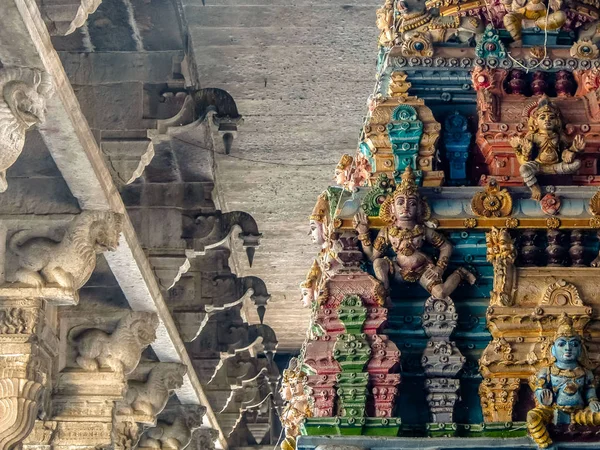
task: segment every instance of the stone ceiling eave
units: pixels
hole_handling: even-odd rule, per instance
[[[226,449],[227,443],[196,374],[160,291],[149,262],[140,245],[121,198],[81,109],[58,56],[51,43],[50,36],[42,19],[35,0],[8,0],[4,6],[0,22],[0,40],[2,52],[0,59],[4,65],[14,65],[42,69],[53,77],[56,93],[48,103],[46,122],[39,129],[41,135],[72,193],[78,200],[83,209],[108,209],[123,213],[125,217],[123,232],[118,250],[106,258],[132,310],[156,311],[161,319],[156,341],[151,346],[161,361],[170,362],[181,362],[189,367],[183,386],[175,392],[182,404],[201,404],[207,408],[206,416],[210,426],[218,431],[220,445]]]

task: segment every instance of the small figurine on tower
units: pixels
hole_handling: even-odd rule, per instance
[[[581,161],[576,159],[577,154],[583,151],[585,147],[585,143],[581,135],[577,135],[569,145],[563,130],[563,124],[558,107],[551,102],[545,95],[540,100],[537,107],[532,112],[528,122],[529,130],[524,137],[515,136],[510,140],[510,144],[514,149],[518,160],[521,165],[519,170],[524,182],[531,190],[533,199],[539,201],[542,197],[542,190],[535,175],[540,174],[573,174],[581,167]]]

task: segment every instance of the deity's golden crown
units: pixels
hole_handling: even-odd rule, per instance
[[[555,334],[554,339],[555,340],[562,337],[580,337],[578,333],[573,326],[573,320],[565,313],[563,313],[559,320],[558,328]]]
[[[405,170],[401,176],[401,183],[396,189],[394,193],[394,199],[401,195],[418,195],[418,188],[416,182],[416,178],[412,169],[410,166],[407,166]]]
[[[353,158],[349,155],[347,154],[343,154],[339,162],[336,167],[336,169],[340,170],[344,170],[349,167],[352,163],[353,162]]]
[[[543,112],[549,111],[560,115],[560,111],[558,107],[550,101],[550,100],[545,94],[538,102],[538,107],[534,110],[533,115],[536,116]]]
[[[329,203],[327,197],[322,193],[318,198],[317,203],[316,203],[311,215],[310,214],[309,219],[320,223],[327,223],[327,212],[329,208]]]
[[[306,382],[308,377],[307,374],[301,371],[299,367],[295,369],[284,369],[282,376],[282,384],[286,384],[288,385],[292,384],[301,383],[301,384]]]

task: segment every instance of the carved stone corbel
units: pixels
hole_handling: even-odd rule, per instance
[[[98,328],[87,329],[73,337],[73,343],[77,352],[76,363],[83,370],[89,372],[97,372],[104,368],[109,368],[113,371],[125,375],[130,374],[138,365],[142,351],[156,339],[156,329],[159,323],[157,314],[153,312],[138,312],[129,312],[120,320],[112,333],[108,333]]]
[[[193,214],[184,216],[182,237],[187,243],[191,253],[203,255],[208,249],[217,247],[223,244],[230,236],[233,232],[235,227],[239,227],[242,231],[237,235],[242,241],[247,254],[249,264],[252,265],[255,249],[259,247],[261,235],[263,234],[259,232],[257,223],[250,214],[240,211],[236,211],[225,213],[216,210],[214,213],[206,214]]]
[[[187,366],[177,363],[159,363],[141,363],[130,377],[124,399],[117,403],[113,424],[113,445],[119,450],[130,450],[136,446],[144,426],[155,426],[157,416],[165,407],[169,398],[177,388],[181,387],[183,383],[183,378],[187,371]]]
[[[49,32],[52,36],[64,36],[72,33],[86,22],[88,16],[94,13],[103,0],[38,0],[41,12]]]
[[[239,126],[243,123],[243,117],[239,114],[236,103],[231,95],[222,89],[212,88],[205,88],[190,93],[186,98],[180,111],[175,117],[165,120],[159,120],[157,124],[157,133],[162,134],[170,133],[169,128],[182,127],[195,123],[202,122],[207,118],[212,131],[214,148],[218,149],[222,153],[229,154]]]
[[[192,440],[189,445],[189,450],[215,450],[215,442],[218,437],[218,433],[215,429],[202,427],[194,431],[192,438]]]
[[[117,248],[124,218],[121,214],[108,211],[90,211],[83,212],[74,218],[67,228],[62,240],[58,242],[49,238],[36,236],[35,232],[30,230],[21,230],[13,234],[8,241],[8,246],[11,251],[18,258],[17,268],[13,273],[8,275],[8,280],[36,287],[49,286],[57,286],[67,291],[73,292],[79,290],[88,280],[96,265],[97,254],[107,251],[113,251]]]
[[[138,449],[169,450],[182,450],[186,448],[192,440],[192,435],[195,430],[201,427],[203,418],[206,412],[206,408],[199,405],[179,405],[171,410],[163,412],[156,426],[147,430],[142,436],[138,445]]]
[[[52,82],[48,74],[39,70],[19,67],[9,67],[0,70],[0,192],[4,192],[8,187],[6,176],[6,172],[15,162],[23,150],[26,131],[45,120],[46,106],[46,101],[51,97],[53,90]]]
[[[104,139],[101,143],[101,149],[106,158],[108,163],[108,167],[111,172],[113,180],[118,186],[129,185],[142,176],[145,169],[151,162],[155,155],[154,141],[146,139]]]

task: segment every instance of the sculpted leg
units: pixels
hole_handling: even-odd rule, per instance
[[[461,267],[448,276],[446,280],[441,284],[434,286],[431,291],[432,295],[439,298],[445,298],[449,296],[454,292],[461,282],[465,281],[472,285],[476,282],[476,277],[472,273],[465,269]]]
[[[566,14],[562,11],[557,11],[545,17],[542,17],[536,20],[536,24],[540,29],[545,30],[543,29],[550,30],[555,30],[561,27],[565,24],[566,20]]]
[[[575,412],[572,416],[573,422],[580,425],[593,426],[600,426],[600,412],[594,412],[588,409],[584,410]]]
[[[574,162],[568,163],[563,162],[553,165],[554,173],[559,174],[572,174],[576,172],[581,166],[581,160],[575,160]]]
[[[522,20],[522,16],[518,14],[514,13],[508,13],[503,19],[504,24],[507,30],[510,34],[514,41],[513,46],[517,47],[521,46],[522,42],[522,37],[521,32],[522,28],[521,26]]]
[[[541,188],[539,185],[536,176],[540,170],[539,164],[535,162],[528,162],[521,165],[519,169],[521,175],[525,184],[531,189],[532,193],[532,199],[540,201],[542,194]]]
[[[377,258],[373,263],[373,267],[376,278],[383,283],[384,288],[387,290],[389,289],[390,281],[389,282],[390,266],[389,261],[383,258]]]
[[[530,435],[539,448],[544,449],[549,447],[552,443],[552,441],[546,427],[552,420],[554,413],[553,408],[541,406],[533,409],[527,413],[527,427]]]

